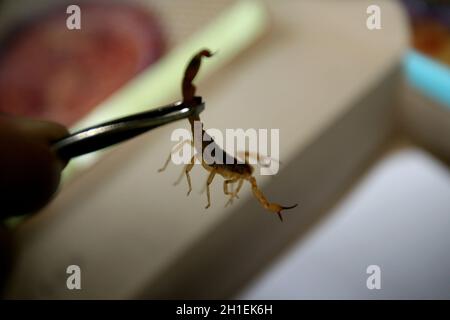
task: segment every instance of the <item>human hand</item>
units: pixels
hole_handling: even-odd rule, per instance
[[[57,157],[51,148],[51,142],[68,134],[67,130],[64,126],[51,122],[34,120],[0,114],[0,219],[4,219],[10,216],[19,215],[33,212],[38,210],[48,203],[59,184],[61,172],[67,163]]]

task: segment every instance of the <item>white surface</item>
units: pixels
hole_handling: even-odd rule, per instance
[[[292,248],[238,297],[246,299],[298,299],[321,298],[325,299],[346,298],[383,299],[450,298],[450,174],[449,169],[427,154],[417,149],[407,149],[390,155],[374,167],[369,173],[343,201],[329,214],[327,219],[306,237],[294,244]],[[381,290],[369,290],[366,286],[367,275],[366,268],[370,265],[379,265],[381,269]]]

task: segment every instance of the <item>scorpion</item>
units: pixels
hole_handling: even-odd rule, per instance
[[[207,202],[205,209],[209,208],[211,203],[210,198],[210,185],[216,175],[220,175],[224,178],[223,189],[225,195],[230,196],[226,206],[232,203],[234,198],[239,198],[238,194],[246,180],[250,183],[253,194],[263,207],[269,211],[277,214],[280,220],[283,221],[281,211],[295,208],[297,204],[290,206],[283,206],[279,204],[269,202],[257,185],[256,179],[253,175],[254,167],[248,163],[249,152],[244,153],[245,157],[245,161],[239,161],[222,150],[224,158],[231,157],[234,161],[226,161],[216,162],[209,164],[204,161],[203,156],[200,156],[201,164],[209,173],[206,184]],[[192,83],[200,68],[202,57],[212,57],[213,53],[206,49],[203,49],[193,56],[185,71],[182,83],[182,94],[183,98],[182,103],[187,106],[191,106],[197,102],[195,98],[196,86]],[[209,139],[202,139],[201,144],[190,140],[183,141],[173,149],[163,167],[157,171],[161,172],[165,170],[171,158],[172,154],[178,151],[185,143],[189,142],[193,148],[197,150],[199,154],[203,155],[203,151],[212,143],[216,144],[214,140],[204,131],[203,126],[198,113],[191,115],[188,119],[190,124],[193,137],[195,137],[194,132],[194,122],[201,123],[202,137],[206,136]],[[179,183],[185,173],[188,184],[188,196],[192,190],[190,172],[194,166],[196,154],[194,154],[182,172],[179,178],[175,184]],[[237,190],[229,190],[229,185],[233,186],[237,183]],[[218,145],[214,145],[215,150],[221,150]],[[260,155],[256,154],[259,162]]]

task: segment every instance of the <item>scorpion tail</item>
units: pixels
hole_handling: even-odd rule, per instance
[[[259,188],[258,187],[256,183],[256,179],[252,176],[249,180],[252,186],[252,189],[253,193],[260,203],[268,210],[272,212],[277,214],[281,221],[283,221],[283,219],[281,213],[284,210],[292,209],[298,206],[297,205],[297,204],[290,206],[281,206],[280,204],[274,203],[270,203]]]
[[[298,206],[298,204],[295,204],[291,206],[278,206],[282,208],[278,211],[277,212],[278,215],[281,221],[283,221],[283,220],[282,216],[281,211],[284,210],[292,209]]]
[[[200,68],[201,62],[202,57],[212,57],[213,55],[209,49],[203,49],[193,56],[186,69],[182,83],[182,89],[183,101],[186,103],[192,102],[195,96],[196,91],[196,87],[192,83],[198,72]]]

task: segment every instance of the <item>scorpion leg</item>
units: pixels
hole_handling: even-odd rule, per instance
[[[214,177],[216,173],[216,171],[217,170],[213,169],[208,177],[207,184],[206,182],[207,196],[207,200],[208,202],[205,208],[206,209],[210,207],[210,189],[209,187],[212,182]]]
[[[239,192],[242,187],[244,180],[245,179],[239,179],[241,180],[236,179],[235,181],[238,181],[238,185],[236,190],[234,192],[230,193],[230,197],[227,203],[226,203],[225,207],[233,203],[233,198],[239,198],[238,195]],[[225,183],[224,186],[225,188]],[[227,182],[226,180],[225,182]]]
[[[224,194],[230,196],[230,198],[226,204],[225,206],[232,203],[232,200],[234,196],[234,192],[232,189],[231,193],[228,188],[228,186],[230,183],[232,188],[233,187],[233,183],[237,182],[240,179],[234,178],[236,179],[232,179],[226,180],[224,181],[223,186]]]
[[[239,179],[236,178],[234,179],[225,180],[223,186],[225,195],[232,195],[233,193],[234,192],[229,192],[228,188],[228,184],[231,184],[237,182]]]
[[[180,176],[174,184],[174,185],[178,185],[180,182],[183,176],[183,174],[185,174],[187,179],[188,185],[188,189],[187,196],[189,196],[189,195],[192,190],[191,181],[189,173],[192,169],[194,165],[195,156],[193,156],[190,161],[190,163],[186,165],[183,171]]]
[[[233,193],[234,197],[239,198],[238,195],[239,192],[243,185],[244,179],[241,179],[238,184],[238,186],[235,192]]]
[[[184,145],[185,144],[189,142],[192,147],[193,145],[193,141],[191,140],[184,140],[181,142],[173,148],[174,149],[170,152],[168,157],[163,167],[159,169],[158,168],[158,172],[160,172],[164,171],[167,167],[170,161],[172,156],[174,153],[179,151]]]

